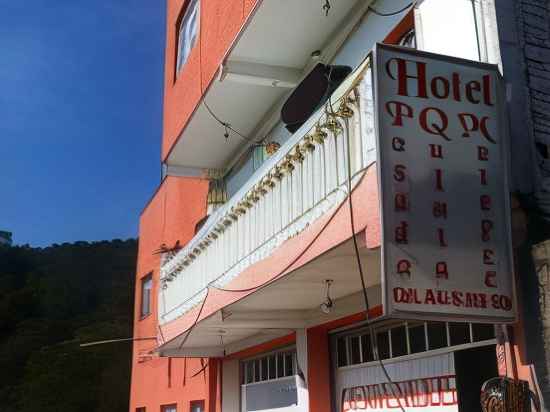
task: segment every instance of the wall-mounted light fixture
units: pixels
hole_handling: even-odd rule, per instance
[[[332,309],[334,304],[333,301],[330,296],[330,288],[334,280],[330,279],[326,279],[325,281],[326,291],[325,301],[320,305],[320,308],[323,313],[328,314],[330,313]]]

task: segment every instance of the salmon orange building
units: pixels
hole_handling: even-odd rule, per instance
[[[535,79],[549,77],[549,15],[536,0],[520,1],[522,8],[488,0],[365,1],[361,0],[167,0],[162,156],[163,178],[140,217],[130,412],[321,412],[401,410],[412,411],[481,411],[492,384],[500,391],[505,382],[524,408],[544,408],[548,375],[543,344],[544,314],[531,290],[537,273],[526,247],[541,241],[527,225],[529,195],[544,210],[540,195],[546,176],[538,167],[550,138],[549,89]],[[485,141],[476,145],[473,162],[493,161],[497,139],[510,137],[500,159],[510,170],[480,166],[482,188],[447,177],[460,166],[434,167],[436,189],[455,200],[434,200],[426,210],[434,219],[419,227],[414,214],[393,224],[390,213],[410,213],[426,199],[412,173],[403,187],[406,174],[452,153],[457,165],[470,153],[452,143],[470,138],[445,132],[455,126]],[[388,95],[375,68],[385,49],[378,45],[379,56],[371,54],[377,43],[399,46],[386,50],[409,57],[387,62],[387,82],[404,70],[396,99],[381,103]],[[422,130],[434,141],[425,141],[432,160],[416,156],[401,162],[399,152],[409,150]],[[434,279],[440,290],[420,289],[414,277],[433,256]],[[487,265],[476,293],[465,289],[474,264]],[[469,214],[453,207],[470,195],[476,195],[476,213]],[[484,180],[496,175],[506,195],[485,192]],[[453,250],[453,240],[462,232],[479,240]],[[487,113],[503,107],[498,132]],[[385,156],[379,142],[386,130],[391,153]],[[493,73],[468,78],[467,66]],[[384,181],[385,158],[398,163]],[[418,108],[403,96],[425,99],[429,104]],[[393,124],[382,128],[382,111],[392,115]],[[434,246],[414,232],[434,233]],[[442,114],[460,108],[455,124]],[[445,282],[454,276],[454,290],[443,291]],[[409,121],[419,112],[419,133]],[[418,307],[405,315],[405,304]],[[392,190],[391,204],[382,200]],[[419,310],[428,303],[434,312]]]

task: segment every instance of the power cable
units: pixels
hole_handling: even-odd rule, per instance
[[[248,137],[237,130],[231,126],[231,124],[222,120],[217,116],[206,102],[206,98],[203,98],[202,103],[205,107],[211,116],[221,125],[225,128],[224,137],[227,139],[229,136],[229,131],[231,131],[247,142],[252,143],[257,143],[254,140]]]
[[[207,287],[219,290],[225,292],[234,292],[232,293],[249,292],[254,291],[267,285],[275,280],[293,266],[310,248],[316,241],[328,226],[333,219],[341,208],[345,202],[342,202],[337,208],[332,215],[323,226],[320,230],[306,247],[290,262],[280,271],[275,275],[266,281],[258,285],[252,287],[241,289],[229,289],[216,286],[211,282]]]
[[[201,367],[199,370],[189,377],[191,379],[197,376],[206,370],[206,369],[209,365],[209,362],[204,363],[204,362],[203,358],[199,358],[201,359]]]
[[[82,348],[85,347],[95,346],[105,344],[132,341],[157,340],[157,337],[133,337],[131,338],[123,338],[113,339],[83,343],[78,346]]]
[[[347,118],[344,118],[344,122],[346,129],[346,137],[347,171],[348,201],[353,244],[361,284],[365,307],[365,315],[370,337],[372,350],[374,359],[378,362],[389,384],[392,394],[397,401],[402,412],[406,412],[401,403],[402,392],[400,387],[393,382],[385,366],[379,356],[376,339],[375,340],[374,329],[369,319],[370,305],[362,265],[356,234],[355,223],[353,209],[353,203],[351,194],[352,182],[351,157],[349,133],[349,122]],[[398,397],[394,387],[398,387],[399,397]]]
[[[322,7],[323,11],[325,12],[325,16],[328,16],[329,10],[331,9],[331,5],[329,0],[325,0],[325,2]]]
[[[374,7],[370,6],[367,8],[375,14],[382,17],[388,17],[393,16],[399,14],[408,9],[416,3],[417,2],[410,2],[409,4],[398,10],[393,12],[381,12],[377,11]]]
[[[198,323],[203,310],[209,294],[209,288],[207,285],[206,291],[206,295],[202,303],[195,319],[193,323],[189,329],[188,330],[187,334],[182,341],[178,347],[178,350],[182,350],[181,349],[188,339],[191,334],[191,333]]]

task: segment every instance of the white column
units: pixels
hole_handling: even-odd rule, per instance
[[[239,403],[240,393],[239,366],[239,360],[229,360],[227,361],[223,361],[222,370],[222,412],[240,412],[239,408],[240,402]]]

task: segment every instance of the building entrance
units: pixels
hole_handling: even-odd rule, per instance
[[[487,380],[498,375],[496,359],[495,345],[489,345],[487,346],[479,347],[462,350],[455,352],[455,369],[459,411],[462,412],[482,412],[480,401],[480,390],[483,383]]]
[[[388,382],[379,362],[373,359],[369,331],[361,328],[335,334],[331,337],[331,348],[333,367],[333,412],[379,412],[403,408],[407,411],[470,412],[480,411],[480,393],[482,382],[497,375],[494,329],[493,325],[435,322],[394,322],[386,325],[377,325],[374,331],[379,354],[387,371],[393,380],[393,386]]]

